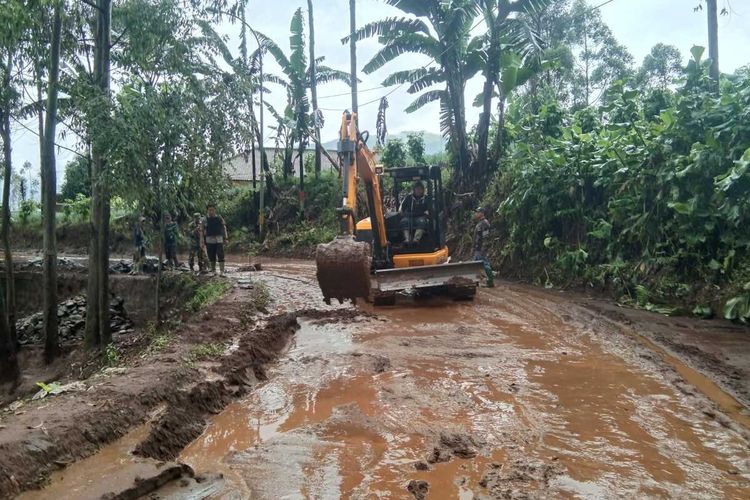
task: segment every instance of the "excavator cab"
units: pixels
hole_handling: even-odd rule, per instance
[[[391,179],[392,189],[389,199],[394,201],[390,207],[383,200],[384,208],[385,229],[389,245],[389,263],[375,267],[384,268],[402,268],[418,266],[443,264],[448,261],[448,253],[446,245],[446,228],[445,205],[441,172],[441,168],[437,166],[413,166],[411,167],[399,167],[385,170],[379,175]],[[427,226],[419,242],[407,243],[404,236],[404,228],[408,226],[411,218],[401,209],[404,201],[412,191],[413,187],[417,182],[424,186],[428,210],[426,217]],[[358,222],[356,226],[356,241],[373,243],[371,219],[369,217]],[[407,230],[413,234],[415,230],[409,227]]]

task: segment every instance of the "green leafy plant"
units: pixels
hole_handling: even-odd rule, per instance
[[[106,346],[105,351],[105,356],[106,364],[111,367],[117,365],[120,361],[120,353],[118,347],[113,343],[111,343]]]
[[[194,311],[198,311],[211,305],[218,301],[227,291],[232,286],[226,281],[216,279],[218,280],[212,280],[198,287],[193,296],[186,304],[186,309]]]

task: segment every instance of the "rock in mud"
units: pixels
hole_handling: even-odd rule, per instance
[[[429,489],[429,482],[422,480],[412,480],[407,484],[407,489],[416,500],[426,500]]]
[[[347,300],[354,301],[357,297],[366,298],[370,296],[370,275],[371,257],[369,244],[362,242],[357,242],[351,237],[339,237],[330,243],[318,245],[316,252],[317,279],[326,302],[330,303],[330,299],[336,299],[340,302]]]
[[[529,461],[524,459],[516,459],[497,467],[493,464],[481,479],[480,484],[488,490],[491,498],[527,498],[546,497],[545,493],[549,488],[550,479],[559,474],[559,470],[555,465],[542,462]]]
[[[453,456],[466,459],[475,457],[477,454],[478,443],[470,436],[460,433],[441,433],[437,446],[435,446],[432,453],[428,458],[427,462],[432,464],[449,461]]]

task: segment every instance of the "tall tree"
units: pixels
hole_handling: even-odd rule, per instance
[[[297,153],[300,164],[300,193],[302,197],[304,188],[302,175],[304,166],[304,150],[312,133],[311,128],[310,104],[307,95],[308,89],[321,84],[335,81],[339,81],[350,84],[350,73],[333,69],[322,64],[325,58],[319,57],[308,64],[304,31],[304,18],[302,9],[298,8],[293,15],[290,25],[290,51],[288,57],[277,44],[265,36],[261,36],[264,43],[267,47],[268,52],[275,58],[286,78],[286,86],[288,99],[287,106],[282,120],[276,112],[277,122],[293,123],[292,133],[291,137],[287,136],[291,143],[297,145]],[[276,138],[280,137],[279,133],[283,127],[278,127]],[[315,80],[313,83],[313,67]],[[276,113],[271,106],[272,113]]]
[[[606,90],[613,81],[626,78],[631,75],[633,58],[626,48],[617,42],[610,29],[602,19],[600,9],[593,9],[583,0],[576,0],[573,4],[567,18],[570,28],[567,34],[567,40],[577,54],[578,66],[572,83],[573,99],[574,105],[580,107],[588,106],[598,102]]]
[[[412,112],[430,102],[441,101],[441,122],[444,134],[450,137],[457,160],[457,167],[453,174],[457,180],[464,181],[470,178],[470,158],[466,128],[466,116],[464,90],[468,77],[476,73],[479,61],[466,56],[474,51],[467,50],[471,25],[479,10],[476,0],[384,0],[389,4],[417,18],[390,18],[368,24],[357,30],[355,35],[343,38],[342,43],[378,36],[383,46],[363,68],[364,72],[370,74],[406,52],[428,56],[437,66],[426,65],[422,68],[397,72],[388,77],[382,84],[387,85],[410,83],[409,93],[417,93],[437,83],[445,83],[445,90],[431,90],[421,95],[405,111]]]
[[[486,33],[477,39],[480,43],[470,44],[479,52],[478,57],[482,60],[481,70],[485,79],[481,97],[482,109],[477,127],[477,161],[473,174],[476,179],[484,179],[487,173],[489,127],[491,119],[493,95],[497,95],[501,99],[498,108],[498,115],[501,119],[504,114],[504,103],[510,90],[523,83],[531,76],[532,72],[529,65],[523,65],[524,62],[530,63],[534,57],[539,58],[541,51],[539,37],[533,26],[526,22],[526,18],[537,14],[545,9],[550,2],[546,0],[480,0],[483,15],[487,29]],[[501,122],[499,129],[505,127]]]
[[[44,173],[43,178],[42,195],[44,199],[43,228],[44,233],[43,240],[44,253],[43,276],[43,320],[45,335],[45,360],[50,362],[59,356],[57,304],[57,255],[55,225],[56,221],[56,170],[55,147],[58,102],[62,23],[64,0],[56,0],[54,7],[52,34],[48,72],[47,98],[41,169]]]
[[[642,65],[638,72],[637,80],[648,87],[657,88],[665,91],[683,71],[682,64],[682,56],[680,52],[676,47],[659,43],[652,48],[649,54],[645,57]]]
[[[92,139],[90,240],[89,253],[86,328],[86,345],[90,348],[104,348],[111,342],[111,334],[109,322],[109,215],[110,209],[106,155],[106,143],[94,129],[104,130],[109,119],[110,97],[111,38],[112,0],[96,0],[95,13],[93,88],[97,108],[88,119]]]
[[[10,1],[0,5],[0,25],[4,26],[0,33],[0,140],[3,146],[3,177],[2,236],[5,258],[6,285],[0,294],[0,382],[13,381],[18,377],[18,364],[16,354],[17,341],[14,328],[15,322],[13,300],[13,288],[14,282],[12,256],[10,245],[10,184],[12,173],[12,162],[11,117],[20,99],[14,80],[15,64],[24,34],[26,22],[26,9],[22,2]]]
[[[12,139],[11,120],[21,104],[21,97],[19,75],[23,66],[22,52],[29,46],[26,42],[33,23],[31,13],[35,5],[21,0],[11,0],[0,5],[0,26],[4,26],[0,33],[0,137],[3,147],[2,161],[3,167],[2,226],[0,232],[3,243],[6,285],[4,291],[2,321],[4,326],[0,332],[0,336],[8,335],[7,343],[9,347],[0,355],[7,358],[11,356],[17,345],[15,322],[15,287],[11,246],[10,185],[13,174],[12,161]],[[0,339],[0,343],[5,344],[4,340]]]

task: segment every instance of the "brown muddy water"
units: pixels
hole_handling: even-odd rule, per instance
[[[517,285],[504,285],[481,291],[474,302],[404,300],[395,307],[373,309],[370,305],[358,306],[378,317],[359,317],[339,324],[301,318],[301,326],[283,359],[269,370],[269,379],[214,417],[200,438],[185,448],[179,458],[198,473],[221,474],[224,479],[199,495],[172,485],[152,498],[411,498],[427,492],[426,498],[509,498],[518,496],[588,498],[750,498],[750,451],[747,438],[748,417],[734,400],[710,382],[697,390],[684,390],[702,376],[674,358],[664,358],[651,347],[562,297]],[[276,311],[324,307],[314,281],[314,265],[306,261],[264,263],[264,271],[251,277],[270,286]],[[61,493],[74,491],[85,498],[79,486],[95,481],[87,470],[102,466],[114,480],[136,460],[127,455],[140,430],[91,458],[60,473],[49,488],[35,493],[34,498],[66,498]]]

